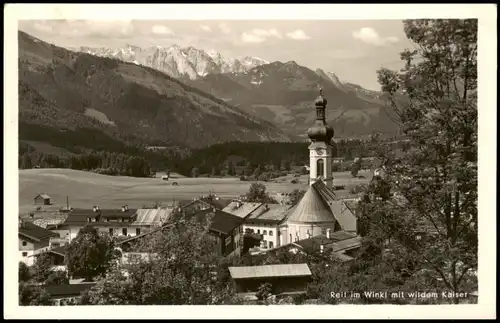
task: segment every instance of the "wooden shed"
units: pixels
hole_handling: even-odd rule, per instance
[[[38,194],[34,199],[34,204],[37,205],[51,205],[51,199],[49,195],[45,194]]]

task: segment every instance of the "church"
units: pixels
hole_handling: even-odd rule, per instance
[[[309,188],[297,205],[289,210],[279,225],[280,246],[321,235],[327,235],[331,232],[338,231],[344,231],[355,234],[357,230],[356,225],[356,217],[343,201],[337,199],[333,189],[333,176],[332,172],[333,152],[332,139],[335,131],[326,121],[326,109],[327,101],[322,95],[320,89],[320,96],[315,100],[316,116],[315,123],[308,129],[307,134],[311,142],[309,146],[310,155],[309,176]]]
[[[258,205],[246,208],[244,204],[249,203],[234,202],[225,208],[224,211],[236,215],[245,219],[243,227],[252,229],[257,233],[263,232],[265,241],[272,239],[276,247],[319,236],[325,236],[329,237],[332,232],[341,231],[357,235],[357,219],[353,212],[343,200],[338,199],[333,191],[333,176],[332,172],[333,152],[332,140],[334,133],[333,128],[326,123],[326,108],[327,102],[320,89],[320,96],[315,100],[316,118],[315,123],[308,129],[307,134],[311,142],[309,146],[310,155],[309,176],[309,186],[303,197],[297,204],[278,215],[275,211],[271,223],[270,218],[262,222],[261,227],[257,227],[259,218],[265,217],[265,213],[260,215]],[[266,233],[272,231],[278,233],[273,237],[266,237]]]

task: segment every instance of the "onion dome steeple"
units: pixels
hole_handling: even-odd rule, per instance
[[[307,134],[311,141],[316,142],[324,142],[329,144],[334,135],[334,129],[326,123],[326,109],[327,101],[322,95],[322,90],[320,87],[320,94],[315,101],[316,113],[316,120],[314,124],[307,130]]]

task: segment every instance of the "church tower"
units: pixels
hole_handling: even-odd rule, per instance
[[[333,148],[331,143],[334,133],[333,128],[326,123],[326,111],[327,100],[322,95],[322,91],[320,88],[320,96],[315,100],[316,116],[316,122],[307,130],[307,134],[311,141],[309,146],[310,156],[310,173],[309,184],[311,185],[318,180],[322,180],[328,188],[333,189],[332,162],[332,158]]]

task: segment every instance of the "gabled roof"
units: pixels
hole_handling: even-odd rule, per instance
[[[329,194],[324,189],[328,190],[321,180],[311,185],[297,205],[293,208],[290,211],[286,218],[286,222],[313,223],[335,222],[335,218],[331,210],[325,197],[330,199]]]
[[[137,213],[137,209],[129,209],[123,213],[120,209],[100,209],[96,211],[92,209],[73,209],[68,215],[64,223],[66,225],[72,225],[83,226],[88,224],[93,225],[99,224],[100,225],[104,225],[105,223],[102,218],[129,218]],[[100,222],[88,222],[87,218],[99,218],[100,216]]]
[[[245,222],[250,222],[254,223],[258,222],[265,223],[277,223],[281,222],[291,208],[292,206],[288,205],[274,204],[261,204],[258,208],[253,211],[250,215],[245,218]]]
[[[265,278],[286,277],[304,277],[311,276],[312,274],[307,264],[303,263],[304,264],[280,264],[274,265],[252,266],[229,267],[230,274],[233,279]]]
[[[156,208],[152,209],[137,209],[137,218],[132,224],[138,225],[141,224],[145,224],[160,223],[165,222],[172,212],[174,210],[170,208]]]
[[[50,196],[46,194],[42,193],[43,194],[39,194],[34,198],[36,199],[38,197],[42,197],[44,199],[50,199]]]
[[[48,240],[52,237],[59,237],[59,234],[55,233],[52,232],[34,224],[29,222],[23,221],[23,222],[19,228],[19,234],[28,238],[35,240],[35,241]]]
[[[234,201],[229,204],[229,205],[225,207],[222,211],[232,214],[241,218],[244,218],[248,216],[259,207],[263,204],[259,202],[258,203],[254,202],[238,202]],[[238,204],[240,205],[238,208]]]
[[[244,219],[238,217],[232,214],[219,210],[208,209],[206,210],[201,210],[195,213],[194,215],[197,219],[201,220],[209,216],[213,215],[210,225],[210,230],[225,234],[229,234],[232,230],[238,227],[243,223]]]

